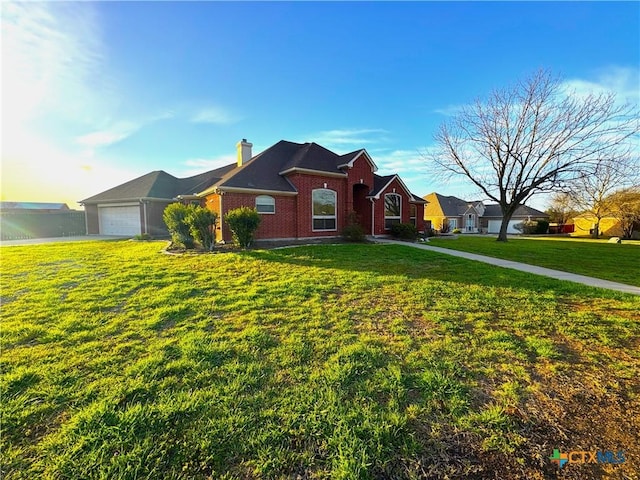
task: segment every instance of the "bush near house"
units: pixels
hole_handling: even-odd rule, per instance
[[[163,213],[163,220],[167,226],[173,242],[184,246],[185,248],[190,249],[194,247],[195,242],[189,226],[186,221],[186,219],[192,211],[194,207],[185,205],[180,203],[172,203],[166,207]]]
[[[230,228],[235,243],[236,243],[243,248],[250,246],[254,238],[254,234],[260,223],[261,219],[256,209],[243,206],[236,209],[230,210],[224,218]]]
[[[418,232],[415,226],[411,223],[400,223],[392,225],[391,234],[395,237],[399,239],[406,240],[416,240],[418,236]]]
[[[356,213],[357,212],[351,212],[347,217],[347,224],[342,232],[342,236],[346,241],[353,242],[363,242],[366,237],[364,229],[360,223],[360,219]]]
[[[189,227],[190,232],[193,237],[205,250],[209,251],[213,250],[215,243],[215,230],[218,217],[216,213],[208,209],[198,206],[192,208],[190,212],[185,219],[185,221]]]

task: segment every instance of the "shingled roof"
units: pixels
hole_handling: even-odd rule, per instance
[[[143,198],[165,199],[170,200],[180,195],[192,195],[205,188],[218,180],[237,165],[233,164],[187,178],[177,178],[162,170],[154,171],[105,191],[81,201],[84,204],[137,200]]]
[[[525,217],[542,218],[546,218],[550,216],[543,212],[533,208],[525,205],[520,205],[516,210],[513,215],[513,217]],[[485,211],[483,217],[489,217],[502,218],[503,214],[501,208],[499,204],[489,204],[485,206]]]

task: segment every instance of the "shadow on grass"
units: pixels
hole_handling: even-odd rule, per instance
[[[241,254],[256,259],[299,266],[368,273],[378,276],[400,276],[412,279],[430,279],[435,281],[450,282],[471,286],[476,285],[486,287],[522,289],[540,293],[550,291],[564,295],[586,295],[590,297],[619,299],[628,297],[627,295],[607,290],[592,288],[572,283],[489,265],[451,256],[400,245],[375,245],[346,244],[293,247],[284,249],[248,251]]]

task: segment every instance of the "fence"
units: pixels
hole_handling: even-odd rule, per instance
[[[0,212],[0,235],[2,240],[14,240],[35,238],[62,237],[82,235],[86,235],[85,213],[81,211],[62,211],[60,212]]]

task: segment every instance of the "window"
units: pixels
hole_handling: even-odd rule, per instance
[[[336,204],[336,200],[337,196],[336,192],[328,189],[317,189],[312,191],[312,198],[313,210],[312,215],[313,231],[329,231],[337,229]]]
[[[390,230],[393,224],[401,223],[401,197],[397,194],[394,193],[390,194],[385,194],[385,229]]]
[[[410,204],[410,223],[417,227],[417,208],[415,204]]]
[[[449,226],[451,230],[458,228],[457,222],[457,218],[450,218],[449,220],[448,218],[449,224]]]
[[[275,200],[273,197],[265,195],[260,195],[256,197],[256,209],[258,213],[265,214],[275,214]]]

